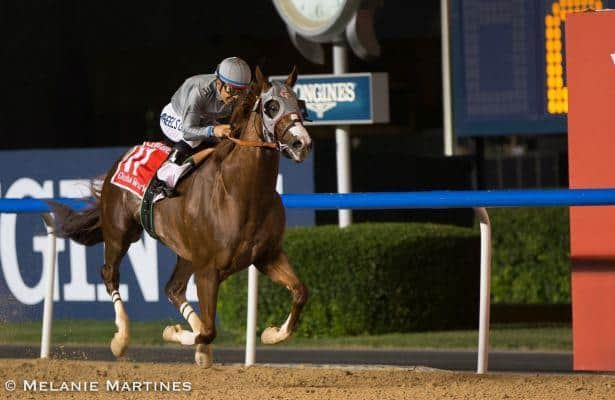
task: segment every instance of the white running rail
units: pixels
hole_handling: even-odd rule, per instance
[[[41,334],[41,343],[40,358],[48,358],[50,353],[51,335],[53,316],[53,305],[54,287],[56,267],[55,265],[56,259],[56,238],[53,232],[54,219],[52,214],[41,214],[46,227],[48,239],[48,251],[50,255],[48,258],[48,262],[45,266],[47,279],[45,290],[42,331]]]

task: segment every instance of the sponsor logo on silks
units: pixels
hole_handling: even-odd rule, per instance
[[[306,102],[306,108],[316,113],[317,118],[324,118],[324,113],[334,108],[341,102],[353,102],[355,99],[355,91],[356,83],[350,82],[338,82],[336,83],[322,83],[296,84],[294,89],[298,97]]]
[[[160,117],[160,118],[164,125],[165,125],[170,128],[178,130],[182,130],[182,120],[178,118],[176,118],[171,115],[164,113],[162,113]]]

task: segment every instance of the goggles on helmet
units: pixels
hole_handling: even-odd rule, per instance
[[[235,96],[240,94],[244,92],[247,88],[244,88],[232,86],[231,85],[227,83],[223,83],[223,87],[226,92],[231,96]]]

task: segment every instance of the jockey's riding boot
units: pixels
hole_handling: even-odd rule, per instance
[[[155,194],[162,193],[168,198],[176,197],[180,195],[175,188],[175,186],[181,177],[194,168],[194,163],[189,156],[189,150],[184,149],[188,146],[182,142],[175,145],[167,159],[159,168],[154,178],[156,180],[153,182]]]
[[[175,188],[171,187],[164,181],[160,179],[155,175],[152,180],[152,189],[155,194],[163,194],[167,198],[171,198],[179,196],[179,194]]]

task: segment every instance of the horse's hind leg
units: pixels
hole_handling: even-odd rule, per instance
[[[107,291],[112,298],[116,316],[115,321],[118,331],[115,333],[110,345],[112,353],[118,358],[123,355],[130,341],[129,320],[119,293],[119,265],[130,244],[117,243],[112,241],[105,241],[105,263],[101,269],[101,274],[106,287]]]
[[[261,341],[265,344],[274,344],[280,342],[289,338],[295,330],[299,317],[301,311],[308,298],[308,291],[307,286],[300,281],[284,252],[281,252],[271,260],[261,263],[257,263],[256,266],[260,271],[269,276],[272,281],[285,287],[291,291],[293,298],[291,311],[287,319],[281,328],[273,327],[269,327],[264,330],[261,336]]]
[[[101,269],[101,274],[107,290],[112,299],[115,311],[117,331],[114,335],[110,345],[112,353],[117,357],[122,356],[127,348],[130,340],[129,320],[119,293],[120,275],[119,271],[120,263],[130,245],[141,237],[142,229],[130,212],[128,203],[122,199],[120,190],[112,186],[106,181],[103,187],[102,196],[103,202],[101,212],[102,231],[105,245],[105,262]],[[138,205],[137,199],[133,199],[135,209]]]

